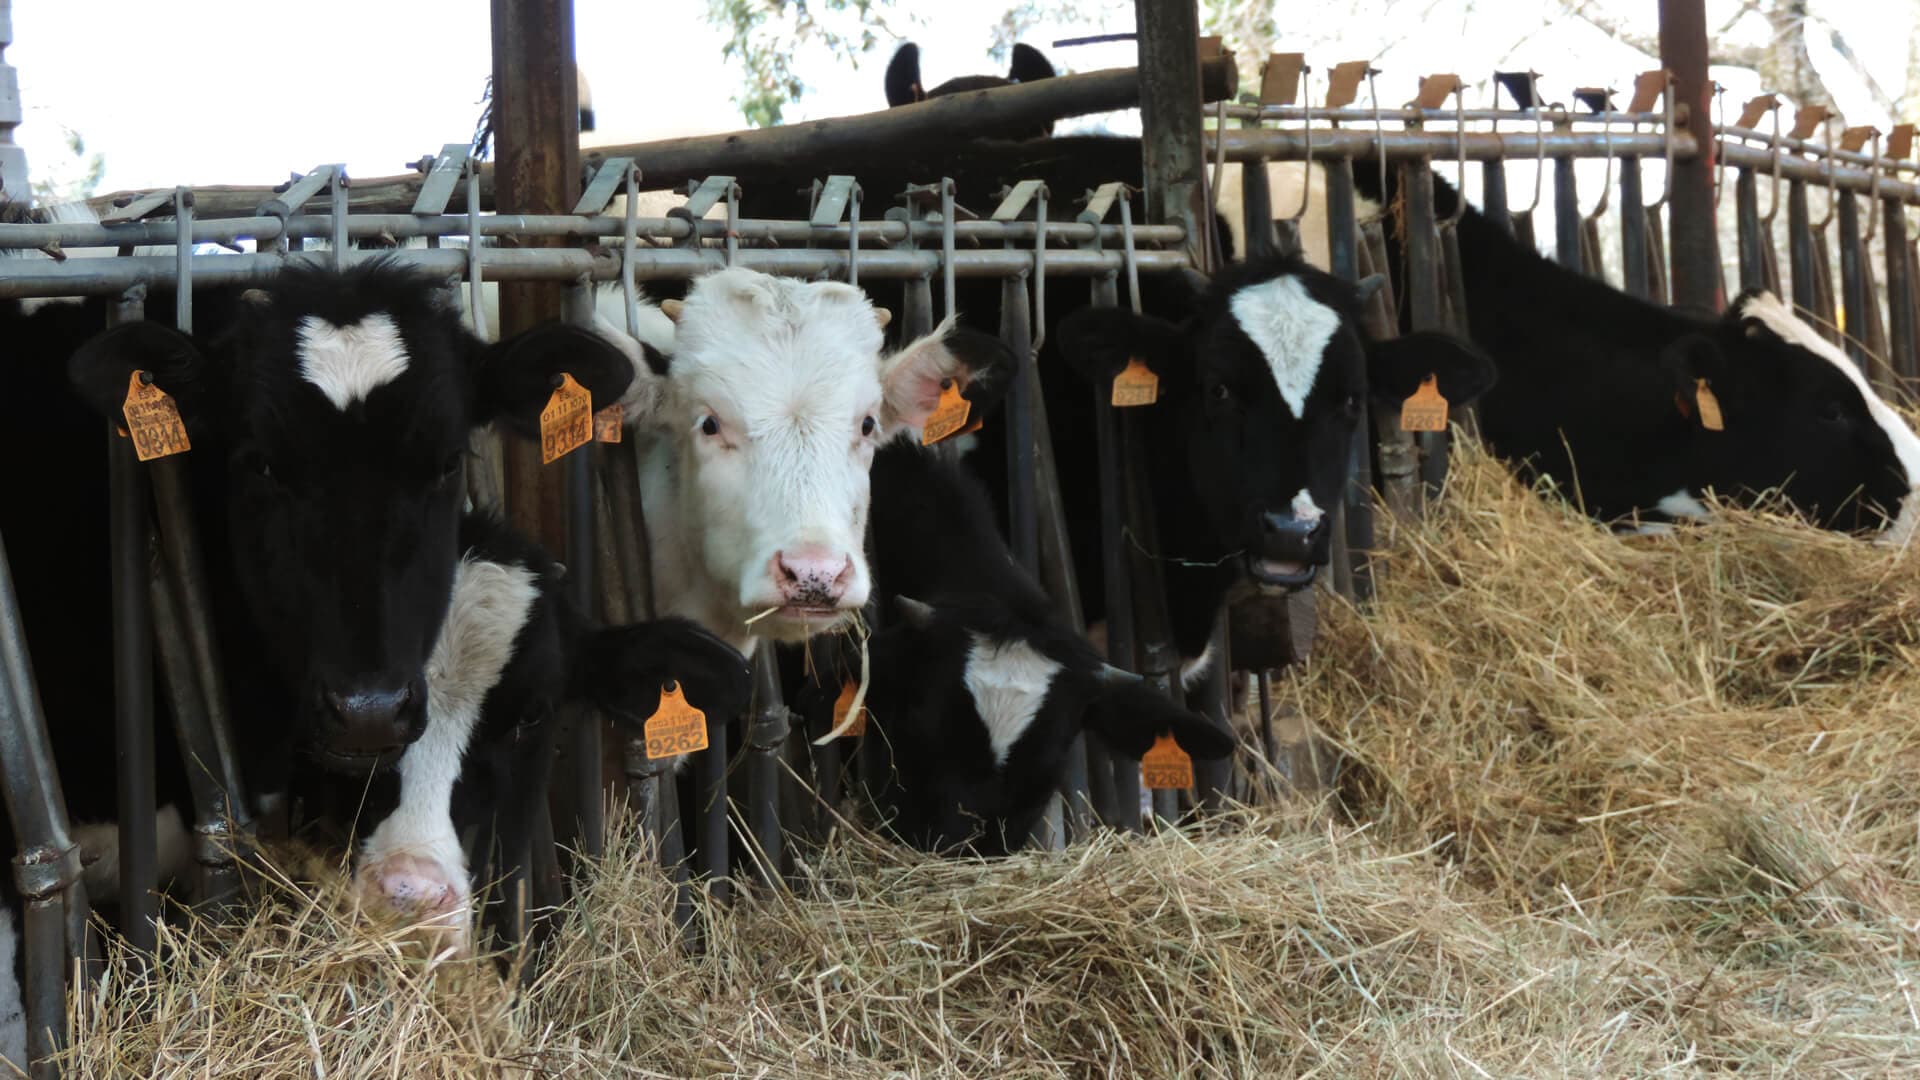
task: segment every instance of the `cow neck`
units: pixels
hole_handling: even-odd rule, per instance
[[[1211,635],[1215,616],[1241,571],[1238,551],[1213,532],[1206,509],[1198,499],[1188,469],[1187,434],[1205,422],[1197,401],[1187,400],[1176,409],[1143,409],[1136,427],[1141,443],[1141,457],[1153,498],[1158,541],[1156,550],[1165,588],[1171,634],[1179,655],[1190,660],[1203,652]]]

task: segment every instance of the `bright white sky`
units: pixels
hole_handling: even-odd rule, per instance
[[[26,120],[16,133],[36,178],[68,169],[62,127],[77,131],[107,160],[103,191],[191,184],[276,182],[320,163],[345,160],[350,176],[386,175],[446,143],[470,138],[489,64],[487,5],[477,0],[335,0],[305,8],[232,0],[181,1],[143,19],[132,6],[68,0],[14,0],[15,43],[4,54],[19,73]],[[1395,104],[1410,97],[1418,74],[1454,70],[1478,85],[1468,103],[1484,106],[1486,73],[1497,66],[1537,68],[1549,99],[1565,99],[1573,85],[1626,86],[1650,61],[1542,0],[1339,0],[1302,9],[1286,4],[1289,35],[1278,47],[1307,50],[1311,64],[1371,56],[1382,69],[1382,96]],[[736,129],[742,124],[730,97],[740,83],[736,65],[721,59],[722,33],[706,23],[704,0],[576,0],[577,57],[592,86],[601,143]],[[984,58],[1008,0],[963,5],[939,0],[895,0],[887,15],[892,28],[922,44],[925,82],[1002,69]],[[878,47],[853,66],[809,50],[795,59],[813,89],[788,115],[790,121],[881,108],[881,76],[895,42],[884,35]],[[1906,28],[1885,25],[1886,0],[1811,0],[1815,14],[1833,21],[1891,94],[1904,84]],[[1132,44],[1051,50],[1055,38],[1133,29],[1127,0],[1086,0],[1070,23],[1045,19],[1024,36],[1064,67],[1090,69],[1131,63]],[[1828,30],[1816,24],[1815,57],[1851,123],[1889,123],[1825,43]],[[1595,4],[1642,32],[1653,31],[1655,0],[1600,0]],[[1726,70],[1729,110],[1760,89],[1752,73]],[[1709,28],[1719,27],[1738,7],[1737,0],[1709,0]],[[1765,33],[1765,24],[1751,15],[1727,36],[1747,42]]]

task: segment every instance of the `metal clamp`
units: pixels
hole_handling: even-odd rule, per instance
[[[1132,189],[1125,189],[1119,203],[1123,251],[1123,259],[1132,309],[1137,316],[1143,313],[1143,301],[1140,293],[1135,241],[1130,205]]]
[[[1616,114],[1612,99],[1615,92],[1612,87],[1603,88],[1577,89],[1573,97],[1602,118],[1603,143],[1605,150],[1605,173],[1599,200],[1593,210],[1584,216],[1584,221],[1596,224],[1609,208],[1614,169],[1612,126]]]
[[[477,160],[469,156],[465,164],[465,183],[467,203],[468,231],[467,271],[470,304],[470,312],[476,335],[484,339],[488,337],[482,282],[479,169]]]
[[[1813,231],[1823,231],[1833,221],[1837,206],[1837,183],[1835,173],[1835,146],[1832,136],[1832,115],[1826,115],[1821,118],[1822,131],[1825,138],[1825,147],[1823,153],[1825,164],[1827,195],[1826,215],[1817,223],[1812,226]]]
[[[637,164],[629,158],[625,160],[625,198],[622,242],[621,277],[622,296],[627,333],[637,341],[639,337],[639,309],[637,284],[635,278],[635,256],[637,252],[638,194],[642,174]]]
[[[1300,205],[1286,220],[1297,222],[1303,220],[1310,206],[1311,201],[1313,152],[1314,154],[1311,81],[1312,67],[1303,64],[1300,69],[1303,86],[1302,100],[1305,117],[1303,131],[1304,142],[1303,173],[1303,189]]]
[[[31,900],[47,900],[81,880],[84,872],[79,845],[70,843],[67,847],[36,846],[24,849],[14,859],[14,878],[17,890],[23,898]]]

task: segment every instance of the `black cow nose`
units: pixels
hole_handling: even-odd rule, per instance
[[[1311,561],[1315,547],[1326,529],[1328,519],[1324,516],[1308,519],[1289,513],[1264,513],[1261,520],[1261,556],[1270,559],[1305,562]]]
[[[329,747],[338,753],[354,755],[380,755],[404,748],[418,738],[425,726],[425,695],[415,679],[392,689],[373,686],[359,686],[342,689],[325,688],[321,693],[322,715],[326,723],[325,739]]]

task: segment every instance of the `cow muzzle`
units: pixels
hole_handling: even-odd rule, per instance
[[[1260,586],[1290,589],[1305,587],[1314,580],[1324,547],[1328,518],[1320,515],[1305,517],[1293,514],[1266,513],[1261,516],[1258,543],[1245,555],[1248,576]]]
[[[417,677],[394,687],[363,683],[321,687],[317,702],[319,721],[317,749],[328,763],[348,768],[380,767],[391,763],[424,732],[427,716],[424,680]]]
[[[837,616],[844,605],[854,573],[853,559],[848,554],[835,554],[824,548],[803,547],[774,553],[770,569],[784,615],[797,618],[829,618]]]

